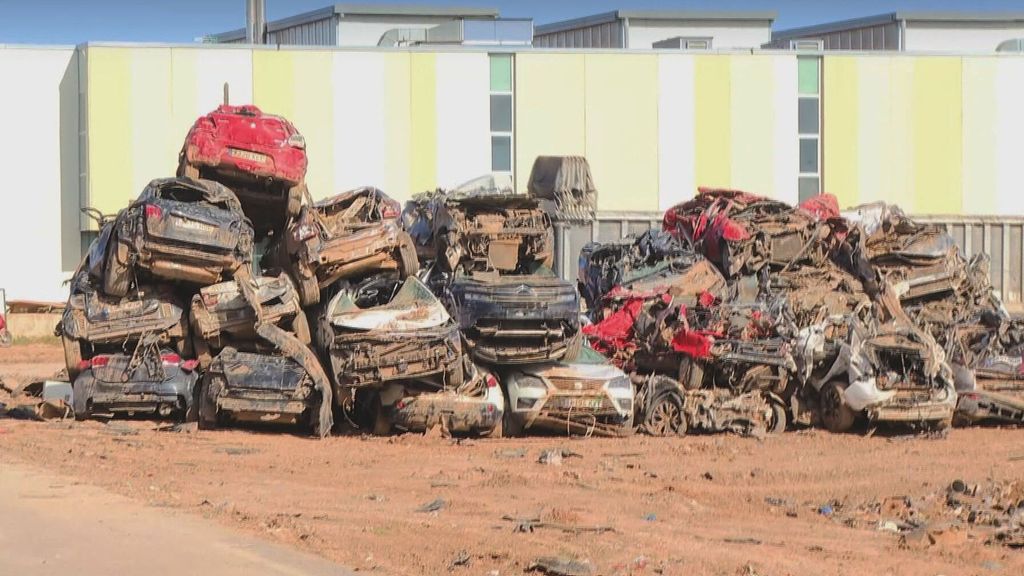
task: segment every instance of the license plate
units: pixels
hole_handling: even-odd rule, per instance
[[[266,155],[260,153],[239,149],[229,148],[229,155],[239,158],[260,163],[266,163],[268,159]]]
[[[196,220],[180,217],[175,217],[175,227],[182,229],[190,230],[198,232],[211,232],[216,230],[216,226]]]
[[[601,408],[603,404],[602,399],[596,398],[560,398],[558,404],[561,409],[584,410],[597,410]]]

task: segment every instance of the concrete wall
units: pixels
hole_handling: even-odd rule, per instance
[[[694,37],[713,37],[712,47],[716,49],[743,48],[758,48],[771,41],[771,29],[768,23],[722,21],[694,22],[678,22],[659,20],[630,19],[628,23],[628,48],[650,49],[655,42],[677,36]]]
[[[980,23],[968,25],[964,23],[919,22],[909,21],[905,33],[906,51],[936,51],[977,52],[992,53],[1002,41],[1024,37],[1024,23]]]
[[[0,139],[0,163],[4,175],[3,186],[4,204],[0,211],[0,287],[5,288],[8,301],[17,299],[60,300],[67,296],[61,284],[77,266],[80,252],[78,221],[78,64],[75,50],[71,48],[21,48],[0,45],[0,76],[8,82],[0,93],[0,110],[4,110],[5,138]]]

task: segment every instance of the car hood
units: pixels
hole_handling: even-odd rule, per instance
[[[328,305],[330,323],[337,327],[356,330],[382,330],[403,331],[440,327],[451,320],[450,316],[441,303],[419,279],[412,277],[405,281],[401,288],[388,304],[369,308],[359,308],[347,291],[337,294]]]
[[[611,364],[595,364],[571,362],[572,363],[561,362],[552,364],[544,364],[522,368],[522,372],[543,378],[568,379],[576,378],[592,380],[610,380],[620,376],[624,376],[624,372]]]

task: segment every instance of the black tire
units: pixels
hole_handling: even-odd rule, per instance
[[[291,275],[299,295],[300,301],[303,307],[308,307],[313,306],[319,303],[321,299],[318,277],[314,274],[309,278],[304,277],[301,273],[297,272]]]
[[[784,405],[769,399],[768,401],[771,409],[771,418],[767,425],[766,430],[768,434],[778,434],[783,433],[786,429],[788,424],[787,411]]]
[[[419,262],[415,247],[411,237],[407,232],[401,231],[398,234],[399,241],[397,253],[399,266],[400,279],[404,279],[415,276],[419,271]]]
[[[373,404],[373,415],[372,434],[375,436],[386,436],[391,434],[392,424],[390,419],[382,403],[378,394],[375,398]]]
[[[221,389],[221,384],[216,378],[212,378],[204,375],[199,385],[198,402],[198,425],[200,429],[208,430],[216,428],[219,420],[218,410],[216,404],[216,397],[219,393]]]
[[[683,399],[678,393],[671,391],[664,391],[657,396],[645,412],[641,427],[644,432],[653,436],[669,437],[676,436],[685,436],[687,432],[687,424],[683,407]]]
[[[73,380],[72,388],[73,390],[73,408],[75,419],[80,421],[90,419],[91,413],[92,385],[87,385],[87,381]]]
[[[119,298],[123,297],[128,293],[130,285],[130,268],[127,262],[128,248],[123,244],[112,237],[110,240],[111,246],[106,256],[106,262],[103,283],[103,290],[107,295]]]
[[[505,438],[518,438],[524,436],[524,428],[521,422],[516,418],[514,414],[507,396],[506,397],[506,405],[502,415],[501,425],[500,423],[501,433],[500,437]]]
[[[685,390],[693,390],[702,389],[705,375],[704,364],[685,355],[680,362],[679,375],[679,381]]]
[[[291,323],[291,330],[299,341],[303,344],[308,346],[311,342],[311,335],[308,320],[306,314],[300,309],[296,314]]]
[[[83,359],[82,345],[79,341],[71,338],[64,333],[61,337],[64,351],[64,355],[69,381],[74,382],[81,372],[79,365]]]
[[[855,412],[845,403],[845,383],[840,380],[833,380],[826,383],[820,391],[819,405],[821,420],[826,429],[834,433],[843,433],[849,431],[853,426],[856,416]]]
[[[287,197],[286,214],[287,218],[295,218],[299,216],[302,206],[302,199],[306,192],[306,183],[301,183],[288,189]]]
[[[482,434],[483,437],[492,438],[504,438],[504,410],[502,416],[502,417],[498,419],[494,427],[488,432]]]

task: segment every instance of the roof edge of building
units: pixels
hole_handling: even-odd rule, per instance
[[[966,12],[944,11],[896,11],[888,13],[830,22],[776,31],[772,33],[772,41],[818,34],[824,34],[849,30],[869,26],[903,21],[912,22],[1024,22],[1024,12]]]
[[[539,25],[535,27],[535,34],[548,34],[560,32],[627,19],[664,20],[752,21],[764,21],[770,24],[777,18],[777,11],[704,11],[682,10],[616,10]]]

